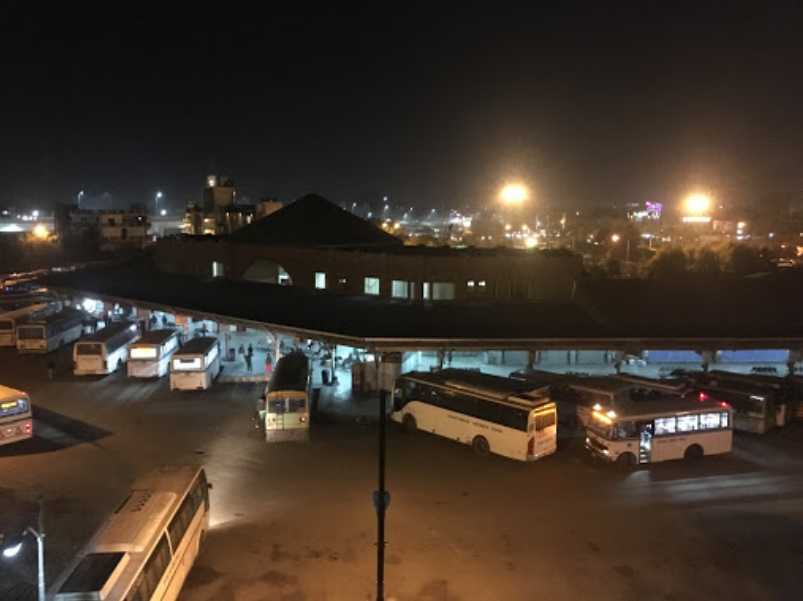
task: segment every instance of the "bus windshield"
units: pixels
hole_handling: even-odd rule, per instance
[[[98,343],[81,343],[76,346],[76,354],[81,355],[102,355],[102,344]]]
[[[28,402],[24,399],[20,398],[12,401],[0,401],[0,419],[28,412]]]
[[[41,326],[23,326],[18,328],[18,338],[23,339],[40,339],[44,338],[44,328]]]

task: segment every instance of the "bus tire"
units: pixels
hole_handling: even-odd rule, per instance
[[[406,414],[402,420],[403,430],[407,433],[414,433],[417,429],[417,424],[416,420],[414,416],[410,414]]]
[[[623,452],[618,456],[616,460],[616,464],[620,467],[624,469],[629,469],[633,468],[636,464],[636,458],[634,454],[630,452]]]
[[[700,445],[696,444],[692,444],[685,450],[684,455],[684,459],[691,461],[696,461],[703,457],[704,453],[703,449]]]
[[[482,436],[475,436],[472,442],[472,447],[475,453],[480,456],[486,456],[490,454],[490,447],[488,442],[486,438]]]

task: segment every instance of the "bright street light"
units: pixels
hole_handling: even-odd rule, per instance
[[[613,234],[611,237],[611,241],[614,243],[618,243],[619,242],[621,238],[619,234]]]
[[[709,195],[702,193],[691,193],[685,200],[685,209],[688,215],[702,215],[707,213],[712,204]]]
[[[508,205],[519,205],[526,201],[529,196],[529,192],[525,185],[518,183],[508,183],[501,188],[499,195],[499,197],[502,202]]]
[[[165,209],[161,209],[160,214],[162,216],[166,216],[167,214],[167,210]]]
[[[40,223],[35,226],[32,231],[33,236],[41,240],[46,240],[50,234],[48,228],[44,225]]]
[[[3,557],[9,559],[16,557],[19,553],[22,547],[22,541],[18,542],[18,543],[5,547],[2,552]]]

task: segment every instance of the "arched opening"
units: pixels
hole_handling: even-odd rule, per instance
[[[292,279],[287,271],[280,265],[268,259],[257,259],[247,268],[243,274],[243,279],[247,281],[285,285],[293,285]]]

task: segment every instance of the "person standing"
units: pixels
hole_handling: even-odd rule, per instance
[[[251,373],[252,369],[252,355],[247,353],[245,356],[246,369],[249,374]]]

